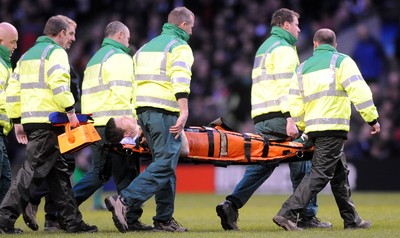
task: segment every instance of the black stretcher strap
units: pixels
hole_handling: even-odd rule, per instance
[[[244,142],[244,151],[245,157],[249,163],[250,161],[251,163],[251,139],[247,134],[243,133],[242,136],[243,134]]]
[[[214,139],[213,130],[207,130],[208,139],[209,143],[208,156],[210,157],[214,157]]]

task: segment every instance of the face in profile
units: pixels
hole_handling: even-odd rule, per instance
[[[292,22],[288,24],[288,29],[287,29],[297,40],[298,38],[300,33],[299,22],[297,17],[295,16],[293,16],[293,20]]]
[[[191,18],[190,22],[185,22],[181,23],[179,27],[183,30],[189,35],[192,35],[192,29],[194,26],[194,16],[189,17]]]
[[[70,48],[72,44],[75,40],[75,36],[76,28],[74,25],[70,24],[69,25],[69,26],[67,30],[66,31],[66,37],[67,37],[65,46],[64,47],[66,50]]]
[[[17,30],[14,27],[7,23],[2,23],[2,24],[0,27],[0,45],[2,45],[10,50],[10,56],[11,56],[16,48],[17,48],[18,34]]]
[[[137,120],[131,117],[125,116],[120,117],[114,118],[115,123],[116,127],[122,129],[124,132],[124,137],[135,137],[139,131],[139,127],[137,123]]]

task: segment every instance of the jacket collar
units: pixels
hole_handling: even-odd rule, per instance
[[[47,36],[41,36],[36,40],[36,44],[39,43],[48,43],[55,44],[61,47],[56,41],[53,41],[55,40]]]
[[[323,51],[327,51],[336,52],[338,51],[331,45],[327,44],[322,44],[318,46],[314,51],[313,55],[320,53]]]
[[[8,66],[11,68],[10,54],[10,50],[6,47],[2,45],[0,45],[0,56],[4,61],[7,65]]]
[[[291,45],[294,46],[297,41],[297,40],[291,33],[280,27],[274,26],[273,26],[271,31],[271,35],[276,35],[282,38],[286,41]]]
[[[104,38],[104,39],[101,46],[102,47],[109,45],[110,45],[117,48],[122,50],[123,52],[128,53],[130,52],[130,48],[129,48],[118,42],[110,38]]]
[[[167,23],[166,22],[163,26],[162,30],[162,34],[165,34],[174,35],[186,41],[186,42],[189,40],[190,36],[185,31],[181,29],[177,26],[173,24]]]

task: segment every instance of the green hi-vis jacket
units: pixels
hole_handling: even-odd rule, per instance
[[[110,38],[105,38],[100,49],[95,54],[88,63],[84,73],[84,77],[82,85],[82,94],[81,101],[82,113],[89,114],[93,114],[94,126],[104,126],[111,117],[116,117],[125,115],[134,117],[135,113],[133,104],[134,92],[134,84],[133,63],[132,58],[128,53],[130,49]]]
[[[12,76],[10,79],[6,92],[7,94],[6,105],[8,116],[15,122],[25,124],[37,123],[42,124],[50,124],[49,118],[49,114],[53,112],[65,112],[72,109],[75,102],[72,94],[70,91],[70,76],[69,72],[70,68],[67,54],[65,50],[52,39],[46,36],[40,36],[37,40],[34,46],[27,51],[19,60]]]
[[[2,134],[7,135],[11,129],[12,125],[8,116],[7,117],[6,108],[6,86],[10,77],[12,73],[12,68],[10,60],[10,50],[4,46],[0,45],[0,124],[3,128]]]
[[[353,103],[356,109],[365,121],[373,125],[378,118],[378,113],[373,101],[371,90],[363,78],[355,62],[348,56],[337,52],[333,46],[324,44],[317,47],[311,57],[299,66],[296,73],[293,78],[289,98],[289,104],[291,108],[291,114],[299,127],[300,130],[304,130],[310,137],[331,135],[346,137],[350,127],[351,103]]]
[[[185,97],[187,98],[190,92],[191,71],[191,67],[194,61],[193,53],[186,41],[190,38],[186,32],[174,25],[166,23],[164,24],[162,34],[155,38],[138,50],[133,59],[134,61],[135,78],[137,87],[136,92],[136,108],[145,107],[151,107],[161,109],[172,112],[179,112],[179,107],[176,99]]]
[[[252,109],[251,114],[252,118],[265,114],[278,112],[284,114],[286,117],[289,116],[289,108],[287,102],[287,96],[289,91],[290,81],[296,68],[299,64],[299,59],[294,45],[296,42],[296,38],[287,31],[279,27],[274,26],[271,31],[271,35],[259,48],[256,53],[252,74],[252,82],[251,99]]]

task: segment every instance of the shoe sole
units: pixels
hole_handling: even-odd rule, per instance
[[[228,217],[223,208],[223,205],[217,205],[216,210],[218,216],[219,216],[221,220],[221,224],[224,230],[238,230],[240,229],[231,226],[227,221],[228,221]]]
[[[120,232],[124,233],[128,230],[127,229],[119,220],[115,214],[115,210],[114,206],[110,200],[111,199],[106,198],[105,201],[106,209],[112,213],[112,218],[114,222],[115,225]]]

